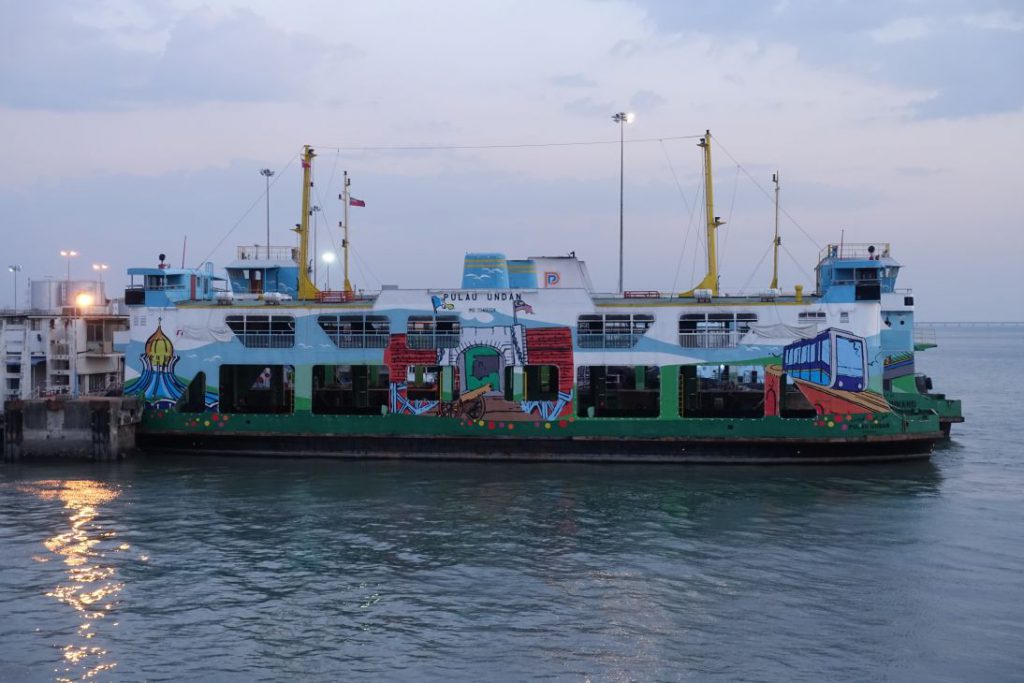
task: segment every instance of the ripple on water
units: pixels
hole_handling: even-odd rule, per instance
[[[965,400],[970,419],[929,463],[855,467],[734,468],[297,461],[165,457],[105,466],[3,467],[0,482],[0,680],[51,680],[96,672],[99,680],[453,680],[552,678],[559,680],[671,680],[712,678],[762,680],[1008,680],[1019,676],[1024,629],[1022,581],[1024,467],[1006,430],[1015,410],[988,381],[1024,348],[998,337],[990,357],[969,352],[986,337],[966,337],[939,348],[951,366],[929,371],[926,353],[919,365],[942,379],[940,388]]]

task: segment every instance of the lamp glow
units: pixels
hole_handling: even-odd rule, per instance
[[[95,300],[93,295],[87,292],[83,292],[76,295],[75,300],[76,306],[81,307],[85,307],[92,306]]]
[[[333,252],[324,252],[321,257],[322,261],[329,264],[334,262],[337,258]]]

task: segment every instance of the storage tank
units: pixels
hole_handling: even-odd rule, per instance
[[[88,280],[66,280],[46,279],[31,281],[30,285],[31,293],[30,297],[31,307],[36,310],[59,313],[64,306],[75,306],[76,298],[81,294],[86,294],[92,297],[92,306],[102,306],[106,304],[103,282]]]
[[[59,312],[62,306],[65,283],[63,280],[47,279],[43,280],[31,280],[30,285],[30,307],[35,310],[51,312]]]

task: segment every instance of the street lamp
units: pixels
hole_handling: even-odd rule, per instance
[[[619,261],[619,273],[618,290],[620,293],[624,291],[623,282],[624,219],[624,126],[628,123],[632,123],[635,118],[634,113],[618,112],[611,117],[613,121],[619,124],[620,128],[620,238]]]
[[[92,264],[92,269],[99,273],[100,282],[103,283],[103,272],[109,269],[109,267],[107,264],[97,263]]]
[[[321,258],[326,265],[326,279],[325,286],[328,291],[330,291],[329,280],[330,266],[336,259],[336,255],[332,252],[326,252],[322,254]]]
[[[265,178],[266,218],[266,233],[267,255],[266,257],[269,261],[270,255],[270,218],[269,195],[269,186],[270,178],[276,173],[268,168],[263,168],[258,172]]]
[[[18,302],[17,297],[17,288],[18,274],[22,269],[22,265],[9,265],[8,267],[13,276],[14,296],[14,312],[17,313]]]
[[[67,258],[67,275],[66,280],[70,283],[70,263],[72,257],[76,257],[80,254],[74,250],[62,250],[58,253],[63,257]]]
[[[62,298],[63,300],[63,305],[68,305],[68,301],[70,298],[70,266],[71,258],[79,255],[77,251],[73,250],[61,250],[59,254],[67,259],[67,265],[66,282]]]
[[[79,394],[78,357],[78,324],[80,316],[80,309],[88,308],[94,304],[95,300],[93,294],[86,292],[78,292],[74,298],[74,316],[72,320],[71,335],[69,342],[69,369],[71,374],[70,385],[72,398],[77,398]]]

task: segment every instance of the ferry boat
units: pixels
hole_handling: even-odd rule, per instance
[[[593,288],[585,262],[574,256],[508,258],[500,252],[466,254],[460,286],[431,289],[384,288],[372,294],[354,290],[348,277],[348,176],[343,182],[345,275],[340,291],[318,290],[308,269],[313,148],[303,150],[303,200],[296,247],[242,246],[222,278],[209,263],[198,269],[170,267],[163,256],[154,267],[130,268],[125,300],[130,312],[130,328],[118,341],[126,360],[125,392],[142,396],[147,407],[136,439],[142,448],[312,456],[727,462],[843,462],[925,458],[961,417],[959,402],[929,393],[931,381],[914,373],[914,356],[926,346],[914,338],[914,296],[895,286],[900,268],[888,243],[830,244],[819,253],[814,292],[781,292],[776,283],[755,295],[730,295],[719,292],[712,182],[710,131],[702,139],[708,272],[688,292],[630,291],[599,293]]]

